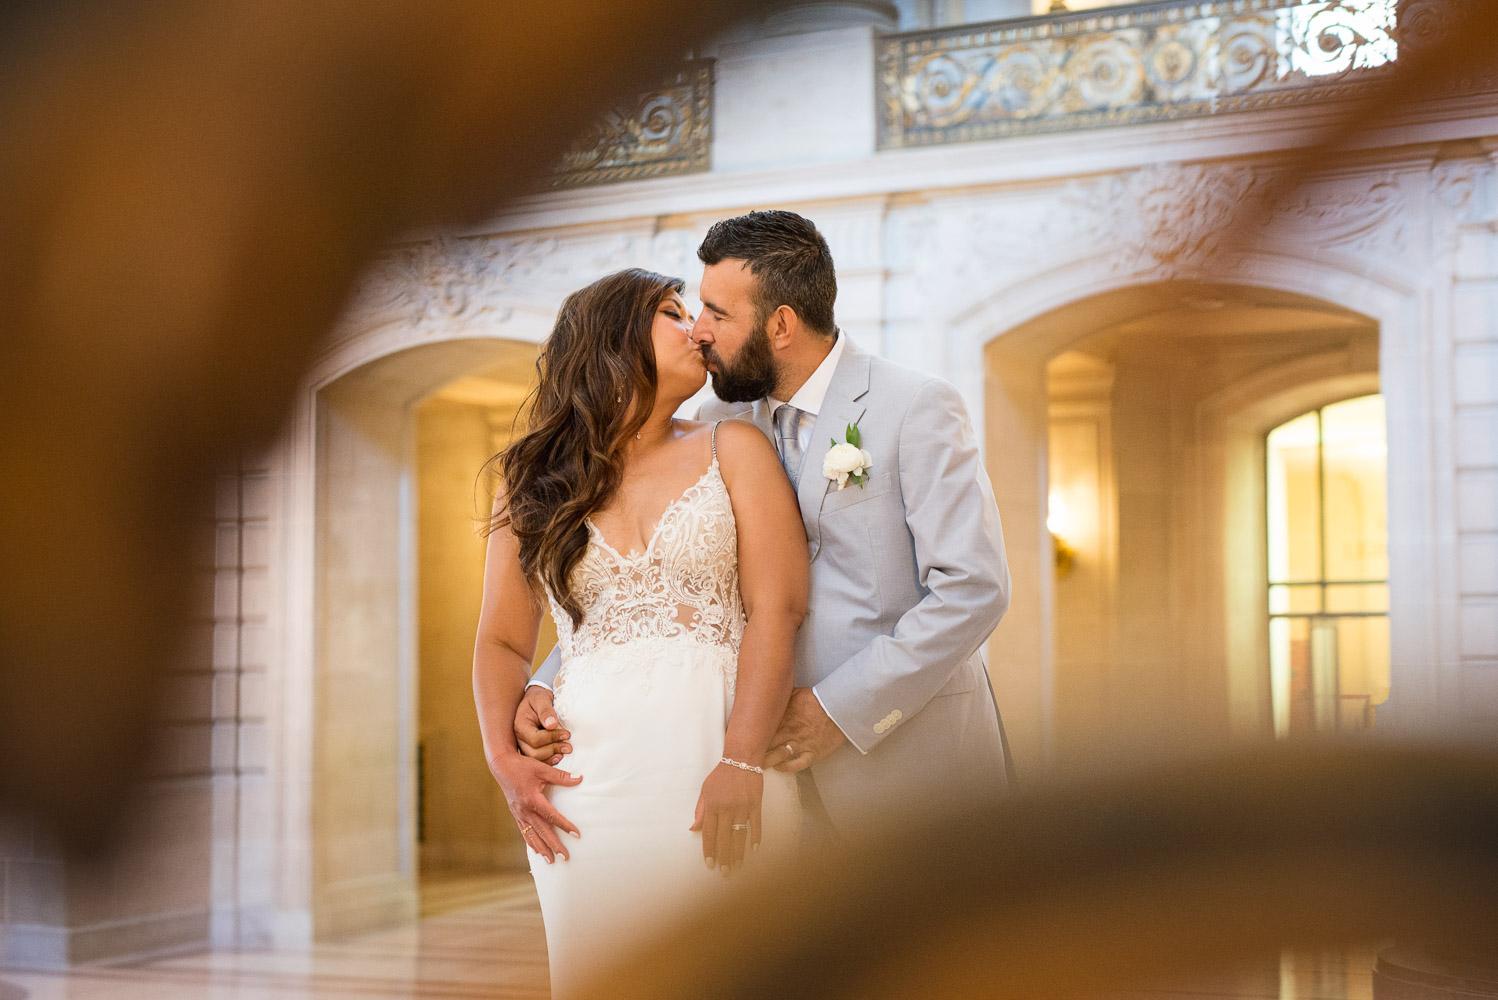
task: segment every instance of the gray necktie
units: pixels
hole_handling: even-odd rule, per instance
[[[793,486],[798,486],[799,475],[803,457],[798,437],[799,419],[802,411],[788,403],[779,406],[774,412],[773,419],[779,444],[780,454],[783,466]]]

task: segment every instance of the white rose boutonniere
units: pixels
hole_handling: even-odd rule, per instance
[[[861,488],[865,487],[868,477],[868,470],[872,465],[872,458],[869,453],[861,448],[861,436],[857,424],[849,425],[845,432],[845,443],[838,443],[834,438],[831,448],[824,458],[823,473],[826,478],[837,483],[838,490],[842,490],[851,481]]]

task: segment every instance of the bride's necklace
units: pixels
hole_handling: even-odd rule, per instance
[[[658,435],[652,435],[663,439],[669,434],[671,427],[674,422],[674,418],[668,418],[661,431]],[[635,442],[640,442],[647,427],[643,426],[635,432],[634,436]]]

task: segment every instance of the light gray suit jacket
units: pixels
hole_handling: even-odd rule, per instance
[[[795,684],[810,687],[851,744],[811,768],[817,791],[835,830],[850,833],[865,812],[893,814],[936,799],[991,795],[1007,783],[1004,740],[982,649],[1009,604],[1010,580],[996,503],[961,396],[950,384],[861,351],[850,342],[845,345],[817,420],[800,475],[798,497],[811,559],[809,614],[796,639]],[[823,457],[848,424],[856,423],[872,462],[865,487],[850,484],[840,491],[822,473]],[[712,399],[698,413],[701,420],[736,418],[751,422],[775,442],[768,403],[728,404]],[[560,661],[555,651],[537,672],[534,681],[551,685]]]

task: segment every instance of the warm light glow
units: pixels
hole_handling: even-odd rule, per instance
[[[1046,525],[1049,532],[1054,535],[1064,538],[1070,537],[1073,526],[1065,499],[1061,492],[1053,489],[1048,496]]]

